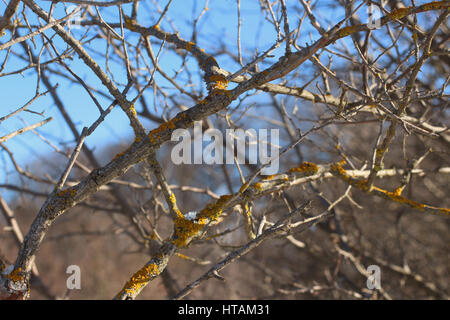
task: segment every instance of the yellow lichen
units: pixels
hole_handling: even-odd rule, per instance
[[[233,197],[230,195],[222,195],[214,204],[210,204],[200,211],[197,217],[197,219],[207,218],[207,219],[211,220],[215,220],[219,217],[223,210],[223,206]]]
[[[356,187],[361,190],[363,191],[367,191],[368,189],[367,180],[361,179],[363,180],[356,179],[350,176],[342,166],[347,162],[345,160],[341,160],[331,166],[331,172],[336,175],[349,184]]]
[[[274,175],[269,175],[265,177],[262,178],[263,181],[271,180],[275,178],[275,177],[279,175],[277,174],[272,174]]]
[[[340,30],[339,29],[338,35],[341,39],[341,37],[345,37],[355,32],[356,32],[357,28],[362,25],[353,25],[355,26],[351,26],[345,27]]]
[[[395,189],[393,193],[398,196],[401,196],[402,192],[404,188],[404,185],[403,187],[399,187]]]
[[[136,116],[137,114],[137,112],[136,112],[134,104],[133,103],[130,107],[130,109],[129,109],[133,116]]]
[[[383,157],[383,156],[385,152],[382,148],[377,148],[376,151],[376,156],[378,159]]]
[[[386,190],[373,186],[370,191],[377,191],[381,193],[390,199],[394,201],[399,203],[406,204],[416,209],[423,211],[427,206],[418,202],[405,198],[399,195],[394,191],[395,192],[390,192]]]
[[[248,183],[244,183],[241,187],[240,186],[239,193],[243,193],[248,187]]]
[[[171,193],[169,197],[169,199],[172,204],[176,204],[176,198],[174,194],[175,193]]]
[[[359,180],[351,177],[347,174],[346,170],[342,168],[346,161],[341,161],[331,166],[331,172],[345,181],[351,185],[356,187],[361,190],[368,193],[376,193],[395,202],[408,205],[414,209],[418,209],[422,211],[427,208],[439,211],[441,213],[448,215],[450,214],[450,209],[444,208],[438,208],[434,207],[411,200],[401,196],[404,187],[397,188],[392,192],[385,190],[375,186],[368,187],[367,180]]]
[[[205,223],[204,219],[197,221],[192,221],[183,217],[179,217],[174,220],[176,233],[176,239],[172,242],[178,247],[182,247],[186,246],[191,239],[195,236],[205,227]]]
[[[141,290],[146,284],[160,273],[158,267],[155,263],[150,263],[152,264],[146,265],[135,273],[130,280],[126,283],[124,287],[121,291],[117,296],[118,297],[124,293],[133,296]]]
[[[224,94],[229,98],[231,99],[232,97],[231,91],[229,90],[218,89],[214,89],[210,94],[211,97],[218,95],[224,95]]]
[[[126,17],[125,18],[125,27],[130,30],[133,31],[137,30],[136,29],[135,23],[134,23],[133,19]]]
[[[68,191],[68,189],[64,189],[66,190],[61,190],[61,191],[57,193],[57,196],[61,197],[65,195]]]
[[[206,62],[207,60],[208,64],[210,61],[213,63],[217,64],[217,62],[215,58],[211,55],[207,58]]]
[[[187,245],[191,239],[198,235],[201,230],[208,224],[212,222],[217,220],[222,213],[224,208],[224,206],[231,197],[230,195],[224,195],[219,198],[215,203],[207,205],[206,207],[199,212],[194,220],[190,220],[183,217],[185,216],[178,216],[174,222],[175,226],[175,230],[176,236],[173,242],[177,247],[183,247]]]
[[[178,208],[176,202],[176,198],[174,193],[171,193],[169,197],[169,201],[171,202],[172,206],[172,208],[177,216],[177,217],[182,218],[184,218],[183,214],[181,212]]]
[[[182,259],[188,260],[192,260],[193,259],[183,254],[177,252],[176,255],[177,256]]]
[[[394,10],[387,15],[393,19],[400,19],[408,15],[408,14],[410,7],[405,7],[407,8],[399,8]]]
[[[152,28],[158,31],[161,31],[159,25],[157,24],[158,25],[154,25]]]
[[[252,217],[250,208],[248,203],[247,201],[244,205],[244,211],[243,213],[245,221],[245,229],[250,239],[254,239],[256,236],[252,229]]]
[[[338,164],[333,164],[331,167],[331,171],[338,174],[342,179],[350,183],[351,179],[351,178],[347,173],[345,169],[343,169],[341,164],[337,163]]]
[[[298,167],[296,167],[289,170],[289,173],[300,172],[305,173],[310,175],[314,174],[318,172],[319,168],[316,164],[309,162],[304,162]]]
[[[253,187],[258,190],[262,190],[263,188],[263,184],[259,182],[256,183],[255,184],[254,182]]]
[[[444,7],[444,4],[448,3],[448,1],[434,1],[430,3],[428,3],[423,5],[423,9],[425,10],[429,10],[440,9]]]

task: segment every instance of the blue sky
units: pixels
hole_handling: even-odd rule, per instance
[[[196,43],[207,52],[216,48],[222,39],[229,50],[236,54],[237,9],[235,0],[212,0],[207,3],[209,8],[198,24],[199,37]],[[74,140],[49,94],[34,102],[29,109],[38,112],[44,112],[44,116],[23,112],[19,115],[5,121],[0,126],[0,136],[52,116],[55,120],[36,130],[61,149],[74,146]],[[273,27],[266,22],[260,13],[258,1],[241,0],[241,39],[244,57],[244,64],[251,58],[255,48],[262,52],[272,45],[276,35]],[[59,84],[57,91],[63,100],[79,131],[85,126],[89,126],[97,119],[99,112],[86,92],[81,86],[71,83],[60,77],[51,76],[52,85]],[[32,70],[19,75],[0,77],[0,99],[2,103],[0,110],[0,117],[23,105],[34,96],[36,88],[36,72]],[[85,142],[89,147],[102,148],[112,144],[120,143],[125,147],[132,139],[132,132],[128,120],[120,108],[116,107],[102,124]],[[7,141],[5,145],[13,152],[17,161],[24,167],[28,164],[42,160],[54,151],[33,133],[28,132]],[[168,12],[168,16],[173,22],[184,39],[190,39],[192,34],[192,21],[203,9],[205,1],[183,0],[174,0]],[[107,92],[100,82],[78,57],[74,56],[73,60],[65,62],[90,85]],[[170,75],[180,67],[180,58],[165,50],[160,59],[160,66]],[[332,11],[326,9],[319,11],[319,20],[323,26],[333,25],[344,17],[344,13],[340,8]],[[149,21],[144,25],[149,26],[155,23],[154,7],[152,1],[142,1],[138,21]],[[6,152],[0,151],[0,184],[5,182],[10,173],[14,171]],[[318,35],[306,18],[298,45],[317,39]],[[15,70],[27,65],[23,61],[11,55],[3,73]],[[230,71],[235,71],[240,68],[235,62],[224,56],[217,56],[217,60],[222,67]],[[126,79],[125,68],[112,62],[110,66],[116,80],[125,83]],[[115,6],[101,11],[104,19],[108,22],[118,22],[118,11]],[[289,20],[292,26],[296,26],[302,13],[290,11]],[[65,15],[62,4],[57,4],[53,17],[61,18]],[[152,89],[144,95],[149,105],[153,105]],[[95,95],[105,109],[111,100]],[[50,1],[35,1],[47,11],[50,6]],[[191,70],[197,70],[196,60],[190,57],[189,64]],[[95,44],[97,51],[104,51],[104,43],[98,40]],[[56,36],[54,40],[60,50],[64,49],[64,43]],[[166,31],[173,31],[169,23],[163,21],[161,28]],[[9,30],[4,37],[0,39],[2,43],[8,41],[11,37]],[[126,40],[134,43],[138,40],[137,36],[129,35]],[[361,20],[366,19],[365,8],[358,12]],[[149,129],[154,128],[155,124],[144,120],[144,125]],[[275,54],[274,62],[284,50],[283,45]],[[131,5],[123,5],[125,13],[130,14]],[[156,79],[161,84],[168,83],[157,74]],[[4,60],[6,54],[5,50],[0,53],[0,63]],[[100,66],[105,70],[105,61],[97,60]],[[30,23],[35,24],[34,15],[29,14]],[[5,5],[2,1],[0,5],[0,12],[4,11]],[[158,1],[163,9],[167,1]],[[53,35],[53,31],[49,30],[44,33],[48,36]],[[74,29],[74,36],[80,36],[80,31]],[[13,48],[22,54],[19,44]],[[133,98],[136,94],[133,90],[128,97]],[[94,53],[90,52],[95,60],[99,58]],[[40,92],[44,92],[45,88],[41,83]],[[330,3],[330,1],[321,1],[320,5]],[[40,61],[47,61],[49,56],[45,56]],[[419,5],[428,1],[415,1]],[[198,88],[204,86],[199,79]],[[186,99],[188,107],[194,105]],[[37,51],[41,48],[39,39]]]
[[[38,112],[44,112],[44,116],[24,112],[3,122],[0,127],[0,136],[52,116],[55,120],[36,130],[63,150],[64,146],[74,146],[72,135],[63,121],[61,116],[51,97],[47,94],[34,102],[29,109]],[[237,18],[235,1],[225,0],[223,1],[209,1],[209,9],[201,19],[198,26],[201,36],[198,40],[198,45],[206,50],[217,45],[216,41],[208,40],[223,34],[231,49],[236,47],[236,25]],[[91,99],[81,86],[71,83],[60,77],[51,76],[52,85],[58,84],[57,92],[64,101],[66,108],[80,131],[84,126],[88,126],[96,120],[99,114]],[[35,94],[37,77],[35,70],[28,70],[22,74],[0,77],[0,98],[2,102],[1,115],[6,114],[27,103]],[[260,13],[257,6],[249,1],[241,1],[242,32],[241,31],[242,48],[257,47],[264,50],[270,46],[275,34],[274,30],[265,23],[257,38],[258,29],[262,26]],[[125,146],[132,138],[132,132],[125,114],[117,107],[108,115],[107,119],[86,141],[87,146],[105,146],[109,143],[120,143]],[[16,159],[23,167],[47,155],[54,150],[30,131],[5,142],[5,146],[13,152]],[[175,0],[169,10],[168,15],[175,24],[183,38],[190,39],[192,34],[191,20],[204,8],[202,1],[183,1],[181,5]],[[76,55],[73,60],[65,62],[90,85],[106,91],[99,81]],[[172,54],[166,53],[161,56],[160,65],[169,74],[179,67],[179,59]],[[16,70],[27,65],[23,61],[11,55],[3,73]],[[126,75],[122,65],[111,64],[115,79],[125,83]],[[101,11],[105,21],[118,22],[117,8],[112,8]],[[14,170],[9,159],[5,153],[1,152],[1,166],[9,172]],[[64,17],[63,5],[57,5],[53,17]],[[96,94],[98,100],[104,108],[111,102]],[[221,57],[216,57],[220,64],[226,68],[230,61]],[[154,9],[153,4],[141,5],[140,13],[145,14],[147,8]],[[197,69],[195,58],[189,58],[189,63],[193,71]],[[36,1],[43,8],[48,11],[49,1]],[[170,25],[162,22],[161,29],[170,31]],[[153,105],[152,94],[146,94],[149,105]],[[133,42],[137,41],[138,37],[131,35],[126,40]],[[6,176],[1,169],[0,183],[4,183]],[[143,121],[149,129],[156,124]],[[53,40],[63,48],[62,41],[57,38]],[[13,48],[22,54],[22,50],[16,44]],[[163,83],[167,81],[157,75],[158,82]],[[128,4],[123,10],[129,13],[131,8]],[[6,52],[0,53],[0,61],[4,59]],[[3,41],[9,40],[10,32],[7,33]],[[41,83],[40,92],[45,91],[45,86]],[[52,35],[54,31],[48,30],[45,35]],[[235,63],[229,70],[236,70],[237,67]],[[97,60],[101,66],[105,66],[104,61]],[[139,17],[139,21],[147,21],[145,17]],[[43,57],[40,61],[47,61],[49,57]],[[1,4],[0,11],[4,11],[4,4]],[[75,30],[74,34],[79,35],[81,31]],[[159,3],[163,8],[166,1]],[[151,25],[156,22],[149,18]],[[98,41],[99,46],[104,46],[102,42]],[[37,23],[30,18],[30,23]],[[135,91],[129,97],[134,97]],[[64,144],[58,143],[61,139]],[[101,51],[101,47],[96,48]]]

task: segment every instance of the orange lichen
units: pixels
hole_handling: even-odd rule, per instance
[[[224,90],[227,88],[229,81],[222,75],[213,75],[208,79],[212,82],[211,86],[213,90]]]
[[[63,198],[58,200],[58,205],[64,206],[69,206],[73,203],[73,199],[72,199],[76,194],[76,189],[75,187],[71,187],[64,190],[59,191],[56,195],[61,198]],[[49,205],[47,205],[46,209],[49,210],[50,210],[53,208]]]
[[[263,188],[263,184],[259,182],[256,183],[255,184],[254,182],[253,187],[258,190],[262,190]]]
[[[112,160],[113,161],[117,160],[119,158],[125,154],[128,150],[128,149],[125,150],[115,155]]]
[[[152,27],[152,28],[158,31],[161,31],[160,28],[158,24],[157,24]]]
[[[20,267],[16,269],[15,269],[9,274],[5,275],[4,277],[14,282],[16,282],[24,280],[24,277],[22,273],[21,275],[22,269]]]
[[[145,285],[160,273],[158,266],[154,263],[146,265],[135,273],[131,278],[125,285],[123,289],[119,293],[116,298],[120,297],[124,293],[133,296],[137,294]]]
[[[66,190],[61,190],[61,191],[57,193],[57,196],[61,197],[65,195],[68,191],[68,189],[64,189]]]
[[[148,136],[153,144],[154,143],[158,142],[155,140],[161,138],[159,133],[164,132],[169,129],[171,130],[175,129],[175,122],[179,121],[181,119],[178,117],[174,117],[174,118],[162,124],[157,128],[149,132]],[[185,117],[185,115],[181,115],[180,117]]]
[[[192,42],[188,42],[186,45],[186,49],[187,51],[191,51],[192,48],[195,44]]]
[[[293,168],[288,171],[289,173],[300,172],[310,175],[314,174],[318,172],[319,168],[316,164],[309,162],[304,162],[298,167]]]

